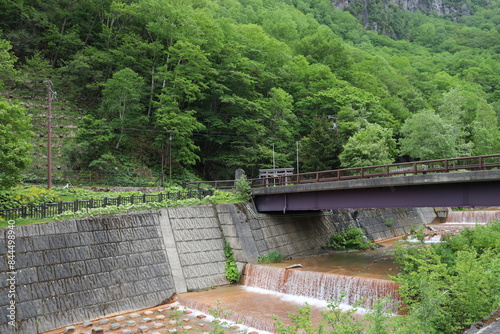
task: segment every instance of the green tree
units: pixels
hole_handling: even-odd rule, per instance
[[[167,140],[171,140],[169,146],[172,151],[172,157],[174,161],[186,165],[194,165],[199,159],[198,153],[199,147],[194,142],[193,137],[193,133],[204,129],[203,124],[199,123],[195,116],[196,111],[190,110],[181,110],[176,100],[167,94],[161,94],[157,103],[158,107],[155,113],[155,124],[162,130],[162,134],[157,137],[157,141],[160,145],[165,144]]]
[[[303,163],[301,171],[305,172],[325,170],[331,170],[340,167],[340,162],[338,156],[341,150],[341,146],[335,131],[332,127],[333,122],[325,116],[318,116],[313,118],[312,130],[309,136],[302,140],[300,158]]]
[[[474,155],[479,155],[496,154],[500,149],[500,130],[497,117],[493,107],[484,100],[478,105],[475,122],[474,120],[473,127],[472,126],[474,147],[473,151]]]
[[[393,162],[397,152],[396,149],[396,142],[392,137],[392,131],[377,124],[369,124],[366,128],[358,132],[349,139],[339,157],[343,167],[358,167],[388,164]]]
[[[22,178],[21,172],[28,167],[31,161],[30,156],[32,146],[31,139],[33,135],[30,117],[26,116],[24,108],[19,105],[10,103],[4,99],[0,99],[0,188],[8,188],[16,185]]]
[[[131,126],[137,127],[146,122],[145,117],[141,117],[141,112],[145,108],[141,102],[144,91],[144,83],[142,78],[136,73],[129,68],[125,68],[115,73],[112,78],[105,82],[102,94],[103,96],[100,108],[102,115],[108,119],[112,125],[118,129],[119,133],[118,139],[115,145],[115,149],[119,149],[125,137],[125,128]]]
[[[278,167],[289,167],[295,158],[295,152],[296,140],[298,133],[298,120],[296,116],[293,112],[293,100],[292,96],[280,88],[272,88],[267,99],[263,99],[262,104],[264,111],[263,113],[264,117],[262,121],[266,128],[267,133],[263,139],[263,146],[270,147],[274,144],[275,161]]]
[[[485,100],[479,96],[476,87],[469,87],[469,89],[465,89],[461,87],[455,87],[443,94],[442,101],[437,110],[441,117],[451,123],[454,127],[454,131],[458,132],[464,142],[468,142],[472,140],[473,131],[472,126],[476,116],[479,104]]]
[[[105,119],[96,119],[89,115],[82,117],[82,123],[74,139],[69,141],[63,148],[67,162],[72,169],[88,169],[86,168],[110,170],[115,166],[109,163],[113,145],[116,141],[117,137],[110,123]],[[106,165],[104,161],[108,162]]]
[[[0,78],[5,77],[12,77],[15,72],[14,65],[17,59],[14,55],[10,52],[12,48],[11,44],[6,40],[0,38]],[[4,88],[3,87],[3,83],[1,79],[0,80],[0,89]]]
[[[310,63],[321,63],[329,66],[334,73],[339,77],[346,80],[350,76],[351,62],[349,56],[339,38],[335,36],[331,29],[326,26],[322,25],[312,34],[309,34],[302,39],[300,43],[296,43],[296,49],[298,53],[304,55]]]
[[[416,114],[406,120],[401,129],[402,136],[399,140],[401,153],[409,155],[412,159],[420,159],[424,160],[437,159],[456,157],[459,151],[458,146],[460,142],[459,134],[455,130],[453,125],[443,119],[435,113],[429,110],[424,110]]]
[[[314,116],[323,115],[337,115],[339,126],[339,132],[344,143],[350,137],[357,132],[362,124],[364,125],[373,118],[378,118],[385,115],[381,110],[380,100],[373,94],[369,92],[350,85],[346,85],[339,82],[337,87],[331,87],[327,89],[318,91],[312,96],[306,97],[297,103],[298,108],[304,109],[304,116],[309,116],[301,118],[303,130],[306,132],[310,131],[310,125]]]

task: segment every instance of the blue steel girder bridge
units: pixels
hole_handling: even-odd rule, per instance
[[[500,206],[500,154],[493,155],[465,157],[402,163],[295,174],[290,173],[290,169],[277,170],[276,175],[250,179],[255,205],[259,212],[279,212],[358,208],[436,207],[481,207]],[[221,186],[234,181],[203,182]]]

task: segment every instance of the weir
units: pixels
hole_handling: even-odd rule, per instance
[[[311,271],[307,271],[300,269],[288,269],[270,266],[251,264],[247,264],[245,268],[245,273],[243,277],[242,284],[246,286],[255,287],[295,296],[307,297],[322,300],[329,302],[334,300],[350,306],[357,305],[364,308],[371,308],[376,300],[380,298],[387,297],[397,300],[401,299],[397,292],[397,284],[393,281],[374,278],[361,277],[319,272]]]
[[[477,210],[472,211],[468,210],[462,211],[449,211],[446,218],[445,223],[454,224],[472,224],[476,223],[480,224],[484,224],[498,220],[500,220],[500,210]]]
[[[339,304],[340,309],[349,309],[355,306],[358,310],[357,318],[361,318],[367,309],[371,308],[377,299],[386,297],[395,301],[388,305],[392,312],[396,313],[400,298],[397,292],[397,284],[387,279],[357,276],[352,276],[321,271],[321,265],[313,267],[303,258],[305,264],[311,271],[300,269],[288,269],[280,266],[284,263],[274,264],[261,264],[249,263],[245,265],[244,273],[241,279],[241,284],[218,287],[212,290],[180,294],[175,298],[183,306],[207,313],[217,308],[216,300],[220,303],[220,307],[231,311],[224,318],[267,332],[276,333],[275,316],[285,323],[290,323],[289,315],[296,314],[297,310],[307,302],[311,307],[311,316],[315,324],[322,320],[321,313],[325,311],[330,301]]]

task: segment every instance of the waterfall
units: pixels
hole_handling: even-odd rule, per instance
[[[453,224],[474,224],[476,223],[481,224],[485,224],[493,221],[500,220],[500,210],[492,210],[478,211],[472,210],[470,211],[449,211],[447,215],[446,222],[444,223]]]
[[[313,298],[328,301],[334,300],[351,306],[359,303],[362,308],[371,308],[376,299],[388,296],[399,301],[400,298],[396,291],[398,286],[394,281],[371,278],[344,275],[309,271],[304,271],[300,269],[288,269],[270,266],[251,264],[246,264],[242,284],[247,286],[261,288],[291,295]],[[341,301],[342,293],[346,293],[346,296]]]
[[[283,292],[283,288],[287,271],[285,268],[275,267],[270,266],[258,265],[248,263],[245,265],[243,278],[242,281],[242,285],[260,288],[273,291],[279,292]]]

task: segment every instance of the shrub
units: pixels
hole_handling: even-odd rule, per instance
[[[388,218],[384,223],[387,227],[391,228],[394,224],[395,223],[393,219],[392,218]]]
[[[294,314],[289,315],[291,321],[290,325],[283,323],[277,316],[273,316],[278,334],[300,333],[309,334],[363,334],[363,326],[361,322],[356,320],[354,315],[357,310],[358,305],[355,305],[352,309],[344,310],[340,308],[340,301],[334,301],[328,303],[328,310],[321,312],[321,319],[312,319],[311,312],[312,307],[307,303]],[[341,297],[340,300],[346,296],[345,292]]]
[[[0,210],[5,209],[20,207],[30,205],[36,205],[48,202],[55,202],[60,199],[55,191],[33,186],[34,187],[18,187],[0,191]]]
[[[235,185],[236,187],[236,191],[238,195],[242,201],[250,201],[252,195],[251,194],[251,189],[250,184],[247,179],[245,175],[242,176],[242,177],[237,180]]]
[[[342,231],[331,236],[329,241],[325,248],[329,248],[335,250],[359,249],[363,250],[367,249],[374,248],[374,244],[367,239],[364,230],[350,225],[347,229],[342,230]]]
[[[259,256],[258,258],[258,262],[267,263],[276,263],[280,262],[283,258],[283,255],[280,253],[276,251],[272,251],[264,255]]]
[[[230,245],[226,242],[224,245],[224,252],[226,257],[226,261],[225,268],[226,277],[230,283],[236,283],[239,279],[239,272],[237,267],[236,262],[233,256],[233,252]]]

